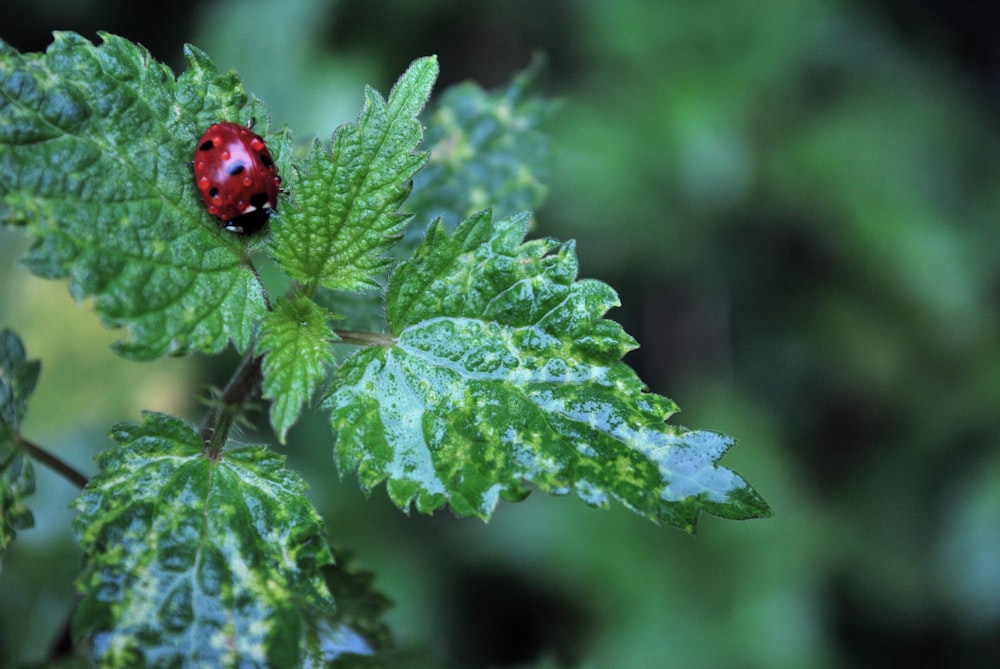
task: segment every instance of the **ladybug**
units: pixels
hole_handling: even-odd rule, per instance
[[[196,184],[207,211],[224,223],[226,230],[242,234],[254,234],[265,226],[271,213],[276,210],[277,200],[281,180],[272,156],[263,139],[246,126],[231,122],[223,121],[211,125],[202,136],[195,151],[193,165]]]

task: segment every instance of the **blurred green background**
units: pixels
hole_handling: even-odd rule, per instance
[[[314,416],[292,431],[287,448],[290,465],[305,473],[334,545],[349,548],[396,604],[387,618],[414,667],[994,667],[1000,659],[1000,274],[996,260],[1000,246],[1000,37],[992,3],[933,0],[592,1],[322,0],[145,3],[91,0],[46,0],[0,7],[0,36],[22,50],[44,50],[54,29],[114,32],[145,44],[156,58],[181,69],[183,41],[202,46],[223,70],[235,66],[246,83],[303,142],[355,117],[365,82],[385,91],[415,56],[439,54],[443,87],[470,77],[490,87],[503,85],[540,50],[549,58],[538,91],[564,100],[552,129],[557,149],[549,198],[538,215],[537,234],[578,240],[582,275],[603,279],[619,290],[624,306],[612,313],[644,346],[628,358],[652,388],[681,404],[683,424],[732,434],[740,443],[724,460],[757,487],[777,512],[771,520],[736,523],[703,516],[697,538],[654,526],[621,508],[598,512],[573,499],[533,495],[523,504],[502,506],[489,525],[444,514],[407,517],[391,506],[381,488],[365,500],[352,477],[336,478],[327,426]],[[224,381],[234,359],[125,363],[106,350],[116,334],[102,330],[91,312],[74,306],[63,283],[43,282],[15,265],[24,240],[3,231],[0,235],[0,325],[15,328],[44,367],[25,433],[89,472],[111,422],[137,419],[140,408],[200,417],[192,396]],[[39,471],[35,529],[20,533],[0,572],[0,664],[41,657],[66,613],[80,556],[68,538],[70,485]]]

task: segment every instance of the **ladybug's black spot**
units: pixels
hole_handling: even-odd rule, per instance
[[[270,156],[266,153],[259,154],[259,158],[264,167],[269,168],[273,167],[273,162]]]
[[[233,176],[237,175],[241,173],[245,170],[245,166],[242,162],[238,162],[229,169],[228,174]]]
[[[250,205],[258,209],[264,208],[269,202],[267,193],[259,192],[252,195],[249,200]]]
[[[224,228],[228,231],[243,235],[250,235],[258,233],[265,228],[270,218],[271,209],[258,209],[256,210],[239,216],[225,222]]]
[[[202,143],[198,148],[199,151],[207,151],[211,150],[214,146],[213,140],[209,139]]]
[[[218,188],[214,186],[210,188],[208,192],[210,197],[214,198],[218,197],[219,193],[219,189]]]

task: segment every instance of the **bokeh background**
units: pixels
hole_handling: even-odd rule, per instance
[[[556,149],[548,199],[537,215],[537,234],[577,240],[582,273],[618,288],[624,305],[612,313],[643,345],[628,358],[652,389],[680,403],[682,424],[733,434],[740,442],[723,461],[753,483],[776,510],[774,519],[739,523],[703,516],[698,537],[655,526],[620,508],[593,511],[575,499],[533,495],[524,503],[503,505],[489,525],[444,514],[406,517],[378,489],[366,500],[351,477],[335,476],[328,427],[312,416],[292,431],[286,450],[290,465],[305,473],[334,545],[349,548],[396,604],[387,617],[408,664],[432,667],[995,667],[1000,660],[1000,271],[1000,34],[992,2],[928,0],[595,1],[325,0],[141,3],[118,0],[44,0],[0,5],[0,36],[21,50],[44,50],[54,29],[115,32],[146,45],[156,58],[182,70],[184,41],[202,46],[223,70],[233,67],[301,141],[328,134],[357,114],[365,82],[385,91],[413,58],[435,52],[441,59],[441,87],[466,79],[501,87],[539,51],[548,57],[537,91],[563,100],[552,129]],[[64,284],[35,279],[13,261],[25,248],[21,237],[0,231],[0,325],[15,328],[44,368],[25,432],[89,473],[110,424],[149,408],[199,418],[194,396],[225,380],[234,358],[125,363],[106,349],[116,336],[70,300]],[[35,529],[20,533],[0,572],[0,665],[42,656],[65,615],[80,557],[68,536],[72,487],[40,470]]]

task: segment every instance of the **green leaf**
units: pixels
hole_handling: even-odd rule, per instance
[[[203,443],[193,429],[177,419],[158,414],[146,414],[142,424],[120,423],[111,432],[118,446],[98,456],[99,470],[75,504],[80,513],[73,531],[85,554],[85,569],[77,584],[82,596],[73,622],[76,634],[92,633],[95,659],[103,667],[162,666],[301,666],[309,659],[316,665],[343,650],[344,622],[335,616],[336,607],[325,581],[325,570],[333,561],[319,516],[304,495],[305,485],[298,476],[283,467],[283,459],[262,447],[229,448],[218,462],[202,455]],[[372,651],[370,646],[355,645],[353,652]]]
[[[414,179],[414,190],[407,202],[407,208],[423,221],[442,219],[447,230],[452,230],[464,219],[479,210],[490,207],[497,218],[539,209],[548,193],[546,184],[553,156],[550,138],[544,130],[556,111],[558,103],[528,94],[543,67],[543,58],[537,57],[527,69],[516,76],[509,86],[498,91],[486,91],[473,82],[465,82],[448,88],[437,102],[428,122],[424,144],[430,148],[430,160]],[[414,226],[407,231],[406,238],[411,251],[425,231],[422,227]]]
[[[288,429],[296,422],[304,405],[310,401],[334,359],[330,343],[337,338],[329,327],[330,314],[305,296],[299,296],[292,300],[280,300],[265,318],[258,349],[264,356],[262,365],[263,379],[263,396],[271,401],[270,420],[282,444]]]
[[[767,504],[739,475],[716,464],[733,442],[727,437],[665,424],[676,407],[669,399],[649,392],[621,356],[637,344],[615,323],[602,315],[619,301],[609,286],[594,280],[576,281],[577,265],[573,245],[538,239],[522,243],[529,217],[519,216],[493,224],[488,211],[466,220],[449,238],[441,225],[433,226],[413,259],[394,272],[387,296],[388,320],[397,344],[364,349],[345,363],[328,400],[337,437],[336,457],[342,471],[356,469],[366,490],[384,481],[395,504],[429,512],[447,503],[459,513],[488,519],[500,497],[523,497],[525,481],[555,495],[573,492],[590,505],[606,506],[613,498],[643,516],[694,532],[700,510],[731,519],[769,515]]]
[[[0,41],[0,216],[5,224],[25,227],[34,243],[24,262],[34,273],[47,278],[68,278],[71,294],[78,300],[93,295],[96,309],[107,326],[127,328],[115,350],[129,358],[144,359],[193,351],[219,352],[232,340],[241,351],[250,345],[255,321],[265,313],[263,289],[246,260],[244,241],[222,230],[201,204],[189,165],[197,139],[207,126],[220,119],[266,121],[266,110],[248,100],[236,74],[219,74],[204,54],[189,45],[185,51],[190,69],[178,78],[142,48],[123,39],[102,33],[103,45],[95,46],[75,33],[59,33],[45,54],[22,54]]]
[[[0,558],[4,555],[8,546],[14,538],[17,530],[30,528],[34,524],[32,512],[24,505],[24,498],[34,492],[35,484],[32,464],[17,445],[20,423],[24,416],[28,399],[35,387],[40,369],[39,361],[27,361],[22,343],[15,333],[4,328],[0,333]]]
[[[307,166],[296,178],[294,197],[272,223],[272,254],[289,276],[305,284],[343,290],[365,290],[376,286],[375,277],[386,269],[388,261],[383,255],[398,239],[407,219],[398,209],[409,192],[412,177],[426,160],[426,154],[414,152],[422,138],[422,129],[417,117],[426,102],[438,72],[437,58],[428,57],[414,61],[392,89],[387,102],[373,89],[366,88],[364,105],[356,123],[339,127],[334,135],[332,153],[316,142]]]

